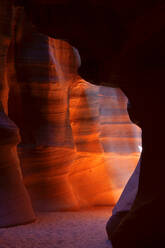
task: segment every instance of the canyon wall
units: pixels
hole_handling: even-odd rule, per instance
[[[110,205],[115,203],[130,173],[136,165],[139,153],[138,145],[140,144],[140,132],[138,128],[131,123],[126,110],[127,104],[127,100],[123,93],[118,89],[108,88],[94,85],[85,81],[79,76],[77,72],[81,62],[78,51],[66,42],[61,40],[57,40],[41,33],[29,22],[29,20],[20,9],[21,26],[23,27],[16,36],[14,67],[15,79],[11,85],[9,104],[9,114],[19,127],[21,132],[22,141],[19,147],[19,151],[25,184],[30,194],[35,209],[44,211],[65,210],[78,209],[82,207],[97,205]]]
[[[8,109],[9,81],[8,78],[8,67],[7,65],[9,48],[11,44],[14,30],[15,12],[11,2],[7,1],[1,2],[0,11],[1,15],[0,16],[0,197],[1,201],[0,206],[0,227],[22,224],[33,221],[35,218],[34,212],[33,212],[30,199],[24,184],[17,151],[17,144],[20,143],[20,136],[18,127],[15,124],[7,115]]]
[[[18,149],[21,166],[19,170],[20,180],[23,171],[23,179],[30,196],[35,210],[50,211],[79,209],[83,207],[99,205],[110,205],[115,204],[129,176],[135,167],[139,157],[140,135],[140,129],[131,122],[126,111],[127,100],[123,93],[118,89],[96,86],[82,79],[77,72],[80,65],[80,59],[78,51],[65,41],[57,40],[41,33],[32,25],[26,16],[22,7],[17,7],[15,21],[16,25],[11,39],[5,53],[7,66],[8,83],[5,82],[1,99],[5,108],[9,110],[9,117],[16,123],[20,130],[21,142],[17,139],[13,145],[14,156],[17,156],[16,146],[20,142]],[[22,181],[19,182],[24,190],[25,204],[31,214],[27,222],[33,219],[32,208],[30,211],[30,201]],[[5,69],[5,65],[0,74],[4,77]],[[18,133],[16,126],[12,123],[14,130]],[[7,176],[3,176],[5,182],[8,182]],[[8,93],[10,87],[9,100]],[[9,175],[13,175],[9,170]],[[19,161],[17,157],[18,166]]]

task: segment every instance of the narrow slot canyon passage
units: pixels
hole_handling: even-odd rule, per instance
[[[112,214],[112,210],[119,199],[122,192],[138,163],[142,147],[141,140],[141,129],[131,121],[127,111],[128,99],[119,87],[108,87],[87,81],[78,74],[81,60],[78,50],[66,41],[57,39],[41,32],[32,24],[23,7],[11,4],[8,0],[1,2],[2,21],[0,25],[0,140],[0,200],[0,248],[112,248],[107,236],[105,227],[108,220]],[[135,197],[138,185],[139,171],[134,173],[133,182],[128,190],[131,197]],[[130,204],[128,196],[127,207]]]

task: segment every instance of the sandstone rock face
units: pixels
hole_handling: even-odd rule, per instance
[[[107,170],[107,166],[104,155],[103,147],[99,136],[100,136],[101,129],[99,115],[100,106],[99,91],[99,87],[91,84],[83,80],[79,80],[71,87],[70,94],[70,118],[75,146],[77,153],[77,157],[72,167],[70,177],[71,182],[73,186],[74,191],[80,202],[81,206],[106,205],[110,205],[114,203],[113,195],[111,191],[111,181]]]
[[[25,17],[22,21],[23,28],[21,37],[17,42],[15,56],[15,72],[17,79],[11,90],[10,99],[16,106],[10,105],[10,114],[21,129],[22,142],[19,148],[19,152],[24,176],[24,180],[32,199],[33,205],[35,209],[47,211],[56,210],[67,210],[77,208],[78,203],[72,191],[72,187],[68,177],[70,167],[76,155],[74,148],[74,144],[72,136],[72,131],[69,120],[69,96],[68,92],[70,83],[76,76],[77,65],[80,58],[75,56],[76,50],[64,41],[59,41],[48,37],[37,32],[31,25]],[[15,112],[15,107],[18,111],[17,115]]]
[[[7,58],[9,47],[11,43],[14,26],[15,12],[11,2],[9,1],[1,1],[0,11],[1,15],[0,16],[0,200],[0,227],[3,227],[15,225],[22,224],[33,221],[35,218],[32,208],[29,196],[23,182],[22,174],[18,157],[17,152],[17,145],[20,141],[19,131],[16,125],[11,121],[7,115],[8,109],[8,93],[9,89],[8,78],[8,73]]]
[[[139,181],[140,167],[140,158],[136,168],[135,169],[124,189],[117,203],[113,209],[112,214],[114,215],[119,213],[120,212],[125,212],[130,210],[136,197],[138,190]]]
[[[86,206],[114,204],[115,203],[130,172],[135,166],[136,158],[131,165],[131,158],[127,166],[125,179],[118,185],[112,178],[111,174],[118,175],[118,172],[114,171],[120,158],[114,160],[114,154],[124,153],[137,152],[137,148],[131,147],[137,142],[133,140],[132,126],[126,111],[126,99],[118,89],[106,88],[95,86],[81,79],[77,74],[77,70],[80,64],[80,60],[78,52],[65,41],[56,40],[40,33],[33,27],[24,14],[23,9],[19,12],[21,36],[19,31],[16,36],[14,71],[15,76],[10,76],[15,79],[11,85],[9,104],[9,112],[12,119],[16,122],[20,129],[21,133],[22,141],[19,147],[19,152],[25,183],[31,196],[34,208],[38,210],[50,211],[75,209]],[[123,122],[126,122],[128,127],[124,136]],[[118,147],[121,142],[121,132],[123,135],[123,144]],[[132,139],[128,146],[129,134]],[[127,149],[123,148],[126,141]],[[126,162],[123,162],[123,172]],[[117,176],[116,182],[121,177]]]
[[[24,180],[30,194],[35,209],[44,211],[71,210],[83,207],[97,205],[111,205],[115,203],[138,159],[139,152],[136,148],[140,142],[140,132],[136,127],[132,125],[127,115],[126,106],[127,100],[120,90],[110,88],[95,86],[85,81],[78,76],[77,71],[80,64],[80,59],[77,50],[64,41],[56,40],[38,32],[30,23],[24,13],[23,8],[19,8],[17,12],[16,27],[14,37],[13,46],[8,56],[8,75],[10,83],[9,108],[9,116],[19,126],[22,140],[19,146],[19,153]],[[132,138],[137,135],[137,139]],[[132,153],[135,154],[132,159]]]
[[[100,138],[102,142],[103,146],[105,152],[124,154],[137,153],[139,152],[139,147],[141,144],[141,130],[136,125],[131,122],[127,112],[127,104],[128,100],[124,94],[119,88],[114,88],[101,86],[100,89],[100,119],[101,129]]]
[[[14,15],[13,10],[12,4],[7,1],[3,1],[1,4],[0,13],[1,11],[0,24],[1,31],[0,34],[0,65],[1,63],[0,70],[0,99],[4,109],[5,109],[6,114],[8,110],[7,106],[8,100],[8,93],[9,89],[7,79],[7,55],[12,36],[12,22],[14,17],[12,16]]]
[[[139,155],[139,147],[141,144],[141,132],[139,128],[130,121],[127,111],[127,99],[120,89],[93,85],[83,80],[79,80],[71,87],[70,100],[70,118],[73,136],[78,156],[78,157],[73,166],[71,174],[71,179],[77,194],[81,200],[83,199],[82,204],[103,205],[114,204],[120,195],[124,186],[128,179],[130,174],[134,169],[138,161]],[[98,188],[95,187],[97,184]]]
[[[108,170],[108,174],[111,181],[111,193],[113,194],[114,202],[117,201],[125,185],[138,162],[141,149],[141,129],[130,121],[127,110],[127,104],[128,100],[121,90],[118,88],[105,87],[101,87],[99,92],[100,96],[100,126],[101,124],[100,140],[103,146],[104,152],[104,157],[105,157]]]
[[[100,106],[99,91],[99,87],[98,87],[83,80],[79,80],[71,87],[70,94],[70,106],[69,104],[70,112],[70,118],[75,146],[76,144],[76,150],[79,152],[102,153],[103,149],[99,139],[100,131],[100,121],[99,114]]]
[[[19,160],[17,153],[17,145],[20,141],[20,137],[18,129],[14,123],[10,120],[4,112],[1,105],[0,114],[0,159],[0,180],[1,184],[0,189],[0,197],[1,201],[0,206],[0,227],[13,226],[13,225],[24,224],[35,220],[35,216],[33,212],[30,199],[24,184],[21,170]]]

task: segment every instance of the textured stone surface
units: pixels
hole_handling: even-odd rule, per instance
[[[13,27],[5,46],[1,45],[3,53],[2,60],[2,90],[1,99],[7,112],[9,104],[9,116],[19,127],[22,141],[19,147],[19,154],[25,183],[31,196],[34,208],[45,211],[72,210],[87,206],[100,205],[110,205],[115,203],[122,189],[135,165],[139,153],[137,148],[140,143],[140,132],[129,120],[126,109],[127,100],[119,89],[106,88],[95,86],[83,80],[78,76],[77,71],[80,64],[80,58],[77,50],[64,41],[56,40],[41,33],[32,26],[21,7],[14,12],[11,11]],[[24,202],[27,208],[24,212],[29,209],[33,215],[30,209],[30,202],[27,196]],[[13,144],[12,155],[16,148],[17,140]],[[13,160],[19,162],[16,151]],[[10,86],[9,102],[8,99],[8,90]],[[136,156],[128,156],[133,152]],[[133,139],[136,133],[138,139]],[[13,123],[16,133],[18,130]],[[120,167],[118,164],[120,159]]]
[[[93,85],[83,80],[81,80],[74,84],[70,91],[70,118],[74,142],[77,153],[77,158],[73,164],[70,176],[71,181],[75,192],[82,206],[101,205],[110,205],[114,203],[113,195],[111,189],[111,182],[110,177],[107,170],[107,165],[105,161],[104,153],[101,141],[99,136],[101,129],[99,118],[99,109],[100,105],[99,92],[99,87]]]
[[[38,18],[32,13],[36,20],[33,20],[42,31],[53,35],[52,31],[56,26],[56,36],[68,39],[75,44],[80,44],[79,48],[83,50],[82,54],[88,62],[84,70],[88,78],[96,79],[96,83],[106,82],[110,85],[112,81],[120,86],[129,98],[136,114],[136,119],[140,121],[143,132],[143,148],[140,175],[139,188],[137,196],[133,206],[127,216],[116,231],[113,241],[113,247],[150,247],[161,246],[164,241],[164,230],[158,227],[165,223],[164,207],[165,209],[164,188],[162,185],[164,181],[164,146],[162,141],[164,141],[164,119],[162,114],[164,111],[164,62],[165,54],[164,43],[165,39],[164,26],[164,15],[165,7],[162,1],[149,1],[154,4],[147,5],[146,16],[143,17],[145,7],[137,1],[130,5],[127,1],[128,11],[124,1],[124,8],[116,1],[120,8],[115,8],[117,12],[122,14],[116,18],[120,23],[124,22],[123,16],[129,16],[128,19],[133,20],[126,23],[127,29],[132,38],[124,37],[128,41],[121,54],[119,51],[122,42],[117,43],[121,29],[115,24],[118,22],[112,22],[110,11],[113,4],[111,1],[102,1],[98,8],[97,1],[64,1],[64,5],[55,2],[55,6],[40,6],[42,1],[36,1],[36,9],[40,8],[38,16],[46,18]],[[115,61],[111,60],[113,48],[117,50],[115,58],[119,53],[119,58]],[[111,46],[112,37],[114,37],[114,43],[118,45]],[[116,32],[110,33],[113,26]],[[112,62],[112,67],[110,70],[110,62]],[[135,20],[138,15],[140,20]],[[152,5],[153,9],[149,10]],[[50,21],[54,19],[54,23]],[[131,32],[134,32],[132,37]],[[132,12],[132,5],[134,10]]]
[[[139,153],[139,146],[141,146],[141,132],[140,128],[131,122],[127,110],[127,104],[128,100],[124,94],[119,88],[114,88],[101,86],[99,91],[100,97],[100,110],[99,112],[101,128],[100,138],[103,145],[104,151],[105,152],[117,153],[125,155],[132,153]]]
[[[83,211],[57,212],[53,212],[37,213],[38,219],[36,222],[25,226],[21,226],[8,229],[0,229],[1,242],[0,240],[1,247],[5,247],[7,248],[11,247],[18,248],[22,247],[27,248],[50,248],[54,247],[58,248],[62,247],[73,248],[73,247],[80,248],[84,248],[88,247],[93,248],[112,248],[110,244],[107,239],[107,236],[105,232],[105,226],[107,219],[111,213],[111,207],[105,207],[101,208],[90,208]]]
[[[140,121],[142,132],[142,142],[143,148],[141,162],[140,175],[138,191],[134,202],[129,212],[112,235],[111,239],[114,247],[138,247],[159,247],[164,246],[164,238],[165,232],[164,228],[165,216],[164,210],[165,206],[164,189],[165,189],[164,182],[165,167],[164,166],[164,147],[163,142],[165,135],[164,129],[165,121],[163,114],[164,108],[164,91],[165,49],[164,45],[165,39],[165,22],[164,18],[165,12],[165,5],[161,4],[146,13],[135,25],[134,32],[123,51],[123,58],[116,73],[121,86],[129,98],[134,108],[136,119]]]
[[[38,33],[31,25],[25,17],[22,20],[23,29],[22,35],[16,44],[15,61],[15,73],[17,79],[13,85],[10,96],[10,106],[9,110],[11,115],[21,129],[22,142],[19,147],[19,151],[25,183],[30,193],[32,199],[33,205],[35,209],[51,211],[52,210],[67,210],[77,208],[77,201],[72,191],[72,187],[68,177],[69,170],[72,163],[75,158],[74,142],[72,136],[72,131],[69,120],[69,86],[71,82],[75,80],[77,67],[79,62],[79,58],[76,54],[76,49],[72,48],[69,44],[63,41],[59,41]],[[18,110],[17,114],[14,109]]]
[[[30,199],[26,189],[25,188],[24,184],[21,170],[19,160],[17,153],[17,145],[20,141],[19,131],[15,124],[8,118],[1,108],[0,113],[0,173],[0,197],[1,201],[0,206],[0,227],[12,226],[13,225],[24,224],[33,221],[35,218],[32,208]]]
[[[124,159],[122,165],[122,171],[126,173],[121,181],[121,167],[117,168],[118,161],[117,157],[121,155],[128,155],[133,152],[138,154],[139,132],[137,139],[133,139],[134,133],[132,130],[136,131],[129,120],[126,109],[127,100],[121,92],[117,89],[107,88],[95,86],[81,79],[77,74],[77,70],[80,63],[79,53],[65,41],[56,40],[38,32],[30,23],[26,18],[22,9],[20,9],[19,18],[22,27],[16,36],[15,55],[15,65],[12,78],[15,78],[11,86],[9,105],[9,109],[10,115],[19,127],[21,132],[22,142],[19,146],[19,151],[24,177],[25,183],[29,191],[35,208],[42,210],[61,210],[76,209],[80,207],[95,205],[106,205],[115,203],[129,175],[136,165],[136,159],[128,162]],[[122,182],[119,184],[114,181],[113,174]],[[116,153],[116,159],[113,158]]]
[[[141,133],[139,128],[131,123],[126,108],[127,104],[127,100],[123,93],[118,89],[95,86],[82,80],[76,82],[71,89],[70,98],[70,117],[73,135],[77,151],[79,156],[73,165],[72,173],[71,176],[76,194],[83,200],[82,204],[97,204],[99,205],[114,204],[117,200],[131,172],[136,165],[139,155],[139,147],[141,144],[140,139]],[[96,184],[99,188],[94,188]]]
[[[70,94],[70,118],[72,129],[74,140],[76,147],[77,151],[83,152],[98,153],[102,153],[103,149],[99,139],[100,131],[100,123],[99,114],[100,106],[99,91],[99,87],[91,84],[83,80],[79,80],[71,87]]]
[[[118,213],[118,212],[129,211],[131,208],[136,197],[136,196],[138,189],[139,182],[140,166],[140,158],[137,166],[134,171],[127,183],[117,203],[113,209],[112,214],[114,215]]]
[[[20,141],[20,136],[19,131],[16,125],[11,121],[7,115],[8,109],[8,93],[9,89],[8,78],[7,56],[10,44],[11,44],[12,36],[14,28],[15,11],[10,1],[1,1],[0,12],[1,13],[0,18],[0,71],[0,200],[0,227],[22,224],[33,221],[35,218],[32,208],[30,199],[24,185],[19,161],[17,153],[17,145]]]

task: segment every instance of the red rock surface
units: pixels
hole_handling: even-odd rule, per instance
[[[139,146],[141,146],[141,129],[130,121],[127,110],[127,99],[123,92],[118,88],[105,87],[101,87],[99,92],[100,96],[100,118],[101,130],[100,137],[105,153],[109,152],[123,154],[127,155],[131,153],[139,153]]]
[[[7,58],[9,47],[11,43],[12,39],[12,34],[14,29],[15,11],[13,7],[11,2],[7,1],[2,1],[0,11],[1,15],[0,16],[0,74],[0,200],[0,227],[3,227],[15,225],[22,224],[33,221],[35,218],[32,208],[30,199],[26,189],[24,185],[18,156],[17,151],[17,145],[20,141],[20,136],[19,131],[16,125],[11,121],[7,115],[8,109],[8,91],[9,93],[8,75]]]
[[[63,41],[56,40],[41,34],[34,29],[25,16],[22,20],[23,29],[22,33],[16,44],[15,63],[15,69],[16,79],[11,90],[10,99],[14,104],[10,104],[10,114],[21,129],[22,142],[19,147],[19,152],[24,176],[24,180],[31,196],[34,208],[46,211],[76,209],[78,204],[68,177],[71,165],[76,156],[69,118],[69,87],[71,82],[77,77],[76,72],[79,61],[79,57],[75,56],[76,50],[67,43]],[[17,109],[17,114],[14,110]]]
[[[6,115],[1,108],[0,113],[0,138],[1,136],[0,143],[0,180],[1,184],[0,189],[0,197],[1,201],[0,206],[0,227],[4,227],[28,223],[28,222],[32,222],[35,218],[32,208],[30,199],[24,184],[21,170],[18,156],[17,151],[17,145],[20,141],[19,131],[17,127]]]
[[[141,133],[140,129],[130,121],[127,111],[127,99],[121,91],[121,90],[108,87],[101,87],[93,85],[83,80],[79,80],[71,87],[70,100],[70,117],[73,135],[74,140],[78,156],[73,165],[71,173],[72,184],[74,185],[74,189],[80,200],[82,205],[109,205],[114,204],[120,195],[123,188],[130,174],[138,162],[139,152],[139,146],[141,145],[141,141],[140,137]]]
[[[19,152],[24,179],[32,200],[34,208],[46,211],[69,210],[77,209],[85,206],[102,205],[110,205],[115,203],[123,187],[136,164],[139,153],[138,146],[140,143],[140,130],[134,125],[132,125],[127,114],[126,107],[127,100],[123,94],[119,89],[115,89],[95,86],[81,79],[77,74],[77,70],[80,63],[80,59],[77,50],[64,41],[56,40],[40,33],[31,24],[25,15],[22,8],[18,8],[16,14],[16,27],[11,48],[9,52],[8,65],[8,70],[7,74],[10,82],[10,91],[9,102],[4,98],[9,104],[9,117],[14,120],[20,129],[22,141],[19,147]],[[8,87],[4,88],[4,94],[7,94]]]

